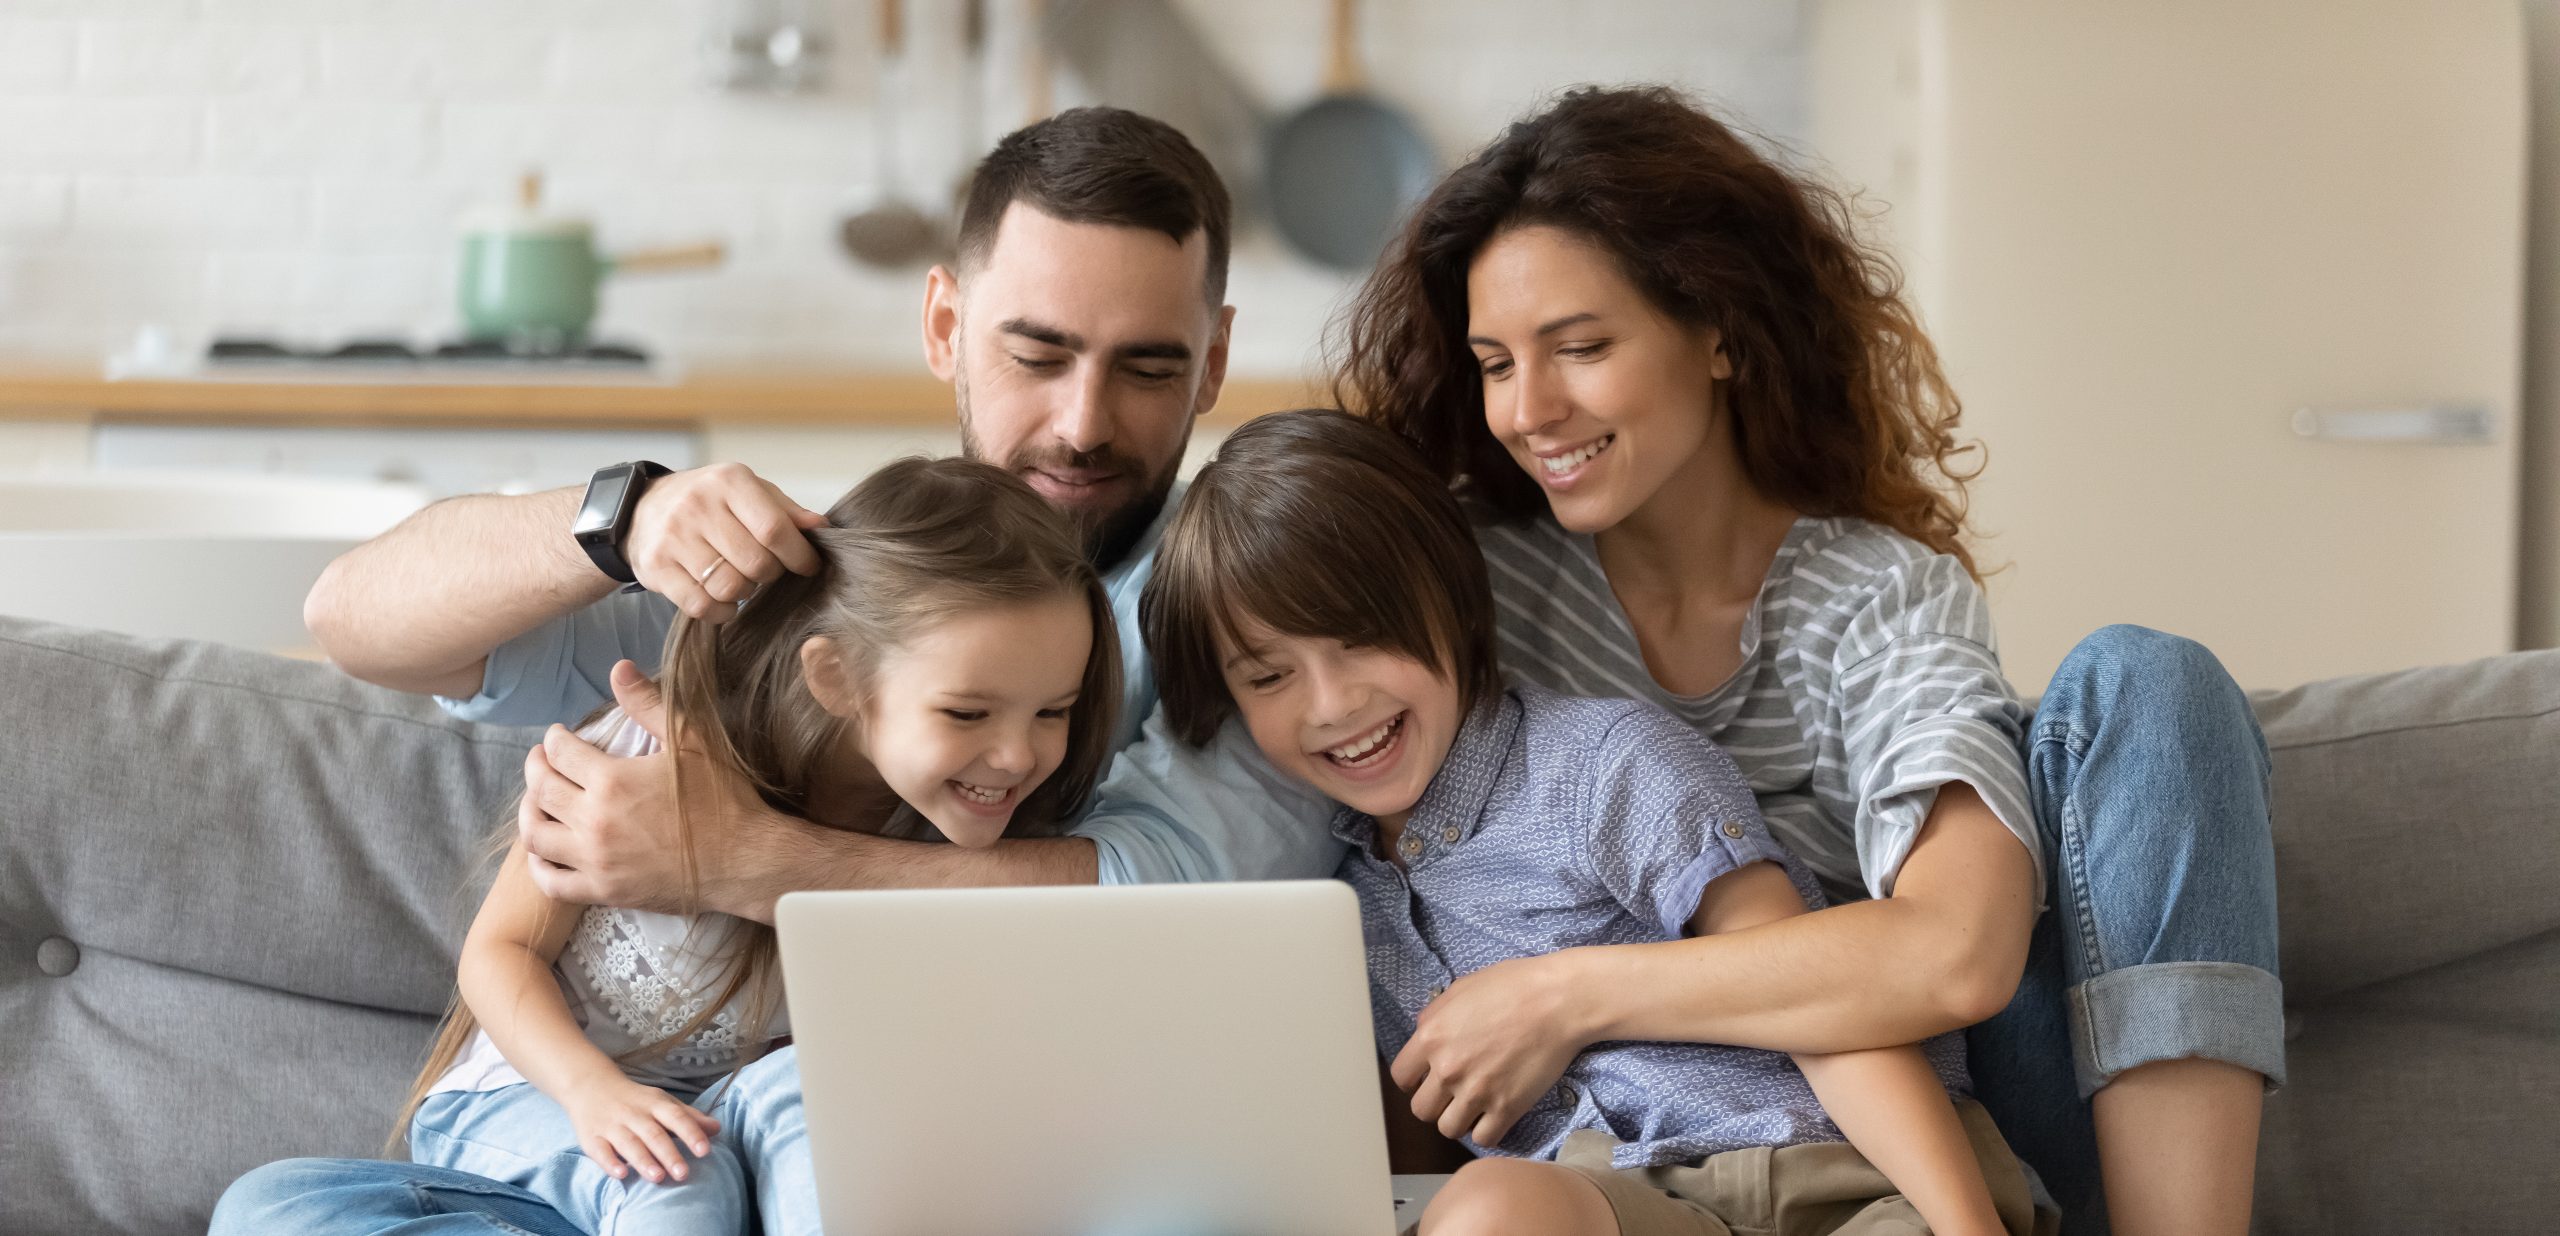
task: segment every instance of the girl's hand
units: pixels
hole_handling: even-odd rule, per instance
[[[1571,1061],[1590,1042],[1570,1016],[1579,1002],[1573,998],[1567,952],[1503,961],[1460,978],[1419,1013],[1416,1032],[1389,1067],[1394,1083],[1413,1096],[1413,1113],[1451,1139],[1466,1138],[1488,1149],[1498,1143],[1515,1122],[1555,1085]]]
[[[664,1092],[617,1075],[602,1078],[569,1094],[564,1103],[585,1153],[619,1181],[635,1169],[650,1182],[683,1181],[689,1175],[684,1153],[677,1148],[679,1139],[697,1158],[706,1154],[719,1127],[718,1120]]]

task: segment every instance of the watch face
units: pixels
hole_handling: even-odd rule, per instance
[[[583,503],[572,529],[580,533],[604,530],[611,527],[631,481],[631,471],[627,467],[612,469],[609,474],[599,474],[588,487]]]

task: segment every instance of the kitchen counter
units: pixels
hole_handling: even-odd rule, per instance
[[[94,371],[0,371],[0,421],[167,421],[307,425],[642,426],[936,429],[951,426],[950,388],[926,373],[704,371],[664,383],[637,381],[418,384],[238,380],[106,380]],[[1309,383],[1284,379],[1230,379],[1210,422],[1231,425],[1261,413],[1319,402]]]

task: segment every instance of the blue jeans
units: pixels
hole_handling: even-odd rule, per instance
[[[529,1085],[472,1095],[431,1096],[412,1128],[413,1163],[350,1159],[294,1159],[259,1167],[234,1182],[216,1206],[208,1236],[234,1236],[286,1232],[348,1236],[506,1233],[512,1236],[597,1236],[651,1233],[744,1233],[756,1230],[750,1195],[763,1213],[763,1230],[773,1236],[818,1234],[814,1175],[807,1152],[794,1053],[786,1047],[741,1070],[715,1092],[707,1109],[722,1122],[710,1156],[689,1160],[689,1179],[680,1185],[614,1180],[580,1152],[565,1112]]]
[[[2172,1059],[2207,1058],[2259,1072],[2271,1089],[2284,1079],[2283,1023],[2266,748],[2247,700],[2210,652],[2192,641],[2136,627],[2111,625],[2077,644],[2055,674],[2027,732],[2029,781],[2048,878],[2048,912],[2038,917],[2021,986],[2004,1012],[1967,1032],[1972,1071],[1980,1100],[2065,1211],[2065,1232],[2101,1232],[2106,1227],[2089,1097],[2125,1070]]]

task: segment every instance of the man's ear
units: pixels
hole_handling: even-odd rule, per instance
[[[1209,340],[1202,368],[1202,380],[1195,398],[1192,415],[1196,418],[1204,415],[1213,408],[1222,390],[1227,371],[1235,310],[1232,305],[1220,306],[1216,325]]]
[[[959,277],[949,265],[937,264],[928,273],[922,317],[922,338],[924,354],[929,369],[942,381],[951,383],[957,371],[960,346],[961,300]]]
[[[836,642],[827,636],[810,636],[799,648],[805,687],[824,710],[840,719],[856,718],[861,702],[857,686]]]

